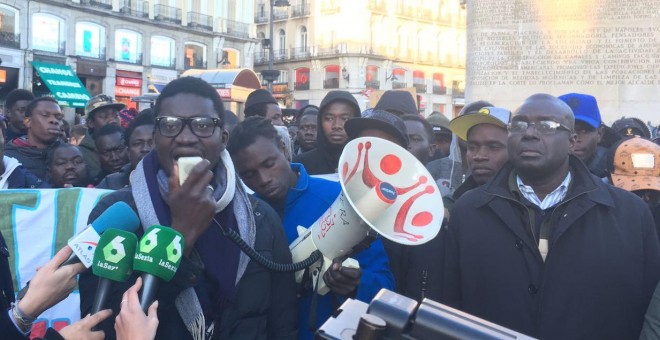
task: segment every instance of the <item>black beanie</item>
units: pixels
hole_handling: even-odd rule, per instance
[[[389,90],[384,93],[374,108],[374,110],[383,110],[397,115],[404,114],[410,114],[417,115],[419,114],[415,100],[409,92],[403,91],[395,91]]]
[[[277,101],[271,94],[271,93],[266,90],[262,89],[257,89],[248,95],[245,104],[245,110],[249,110],[249,108],[255,105],[262,104],[268,104],[270,103],[278,105]]]

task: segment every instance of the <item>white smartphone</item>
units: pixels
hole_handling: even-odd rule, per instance
[[[179,171],[179,185],[183,185],[193,167],[203,160],[201,157],[194,156],[196,157],[181,157],[177,160]]]

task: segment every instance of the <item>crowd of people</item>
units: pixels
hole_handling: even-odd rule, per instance
[[[59,104],[51,97],[35,97],[27,90],[13,90],[6,98],[4,116],[0,116],[0,189],[92,187],[115,190],[101,199],[88,218],[91,222],[115,202],[127,202],[139,215],[145,229],[154,223],[177,229],[184,237],[184,258],[173,280],[160,285],[156,301],[146,314],[139,308],[138,293],[143,282],[135,272],[127,282],[114,284],[105,310],[89,316],[99,280],[81,264],[60,266],[72,251],[66,246],[36,273],[26,294],[17,302],[5,251],[0,255],[0,331],[1,337],[21,339],[29,336],[31,324],[42,312],[67,296],[79,284],[81,320],[58,331],[49,328],[45,338],[194,339],[309,339],[347,297],[369,302],[382,287],[420,301],[426,297],[533,337],[553,339],[660,339],[660,182],[660,147],[656,129],[636,118],[621,118],[609,126],[602,120],[596,97],[581,93],[532,95],[513,111],[481,100],[467,104],[453,120],[437,111],[423,118],[412,95],[403,91],[386,91],[375,107],[362,112],[356,98],[347,91],[331,91],[316,105],[285,113],[267,90],[256,90],[247,97],[242,121],[225,108],[215,89],[199,78],[182,77],[166,85],[152,108],[132,113],[108,95],[95,95],[85,107],[85,124],[67,127]],[[319,296],[309,279],[297,284],[292,273],[270,271],[250,259],[219,227],[230,229],[262,256],[280,264],[293,262],[288,246],[298,237],[298,226],[309,227],[330,207],[343,189],[327,175],[336,173],[344,145],[358,137],[379,137],[403,147],[428,169],[443,196],[444,226],[435,238],[422,246],[406,247],[386,239],[377,239],[353,256],[360,268],[344,265],[336,258],[322,277],[331,293]],[[180,157],[202,157],[182,184],[177,161]]]

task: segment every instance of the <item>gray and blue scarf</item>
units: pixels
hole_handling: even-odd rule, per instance
[[[204,339],[226,307],[231,303],[235,287],[243,276],[250,258],[240,251],[236,245],[223,235],[213,222],[196,242],[195,248],[201,257],[205,267],[203,276],[195,288],[189,288],[181,292],[175,301],[177,309],[186,327],[194,339]],[[216,202],[216,214],[215,219],[228,228],[235,229],[250,246],[254,246],[256,230],[252,208],[247,194],[236,177],[233,164],[226,150],[221,153],[221,161],[214,170],[213,195]],[[153,225],[171,225],[171,215],[167,200],[169,188],[167,175],[160,167],[156,154],[153,150],[137,165],[130,177],[132,192],[142,224],[145,229]]]

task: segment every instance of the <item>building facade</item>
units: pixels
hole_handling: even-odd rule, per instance
[[[466,33],[466,12],[459,0],[290,0],[290,7],[275,7],[273,37],[269,40],[270,3],[266,0],[256,0],[254,20],[257,26],[257,38],[259,42],[255,50],[254,61],[256,73],[268,68],[269,48],[273,47],[274,69],[281,71],[280,78],[273,84],[273,92],[288,106],[299,108],[308,104],[318,105],[326,93],[334,89],[346,90],[354,94],[363,109],[372,106],[374,100],[383,90],[398,89],[415,90],[420,111],[425,115],[437,110],[451,117],[464,105]]]
[[[0,102],[4,102],[5,95],[15,88],[31,89],[36,95],[54,95],[58,100],[59,91],[53,89],[52,84],[76,85],[72,82],[54,81],[48,73],[62,75],[70,69],[78,78],[90,96],[102,93],[114,96],[131,107],[138,106],[129,99],[149,92],[158,93],[162,87],[188,69],[252,68],[252,55],[256,46],[253,1],[239,0],[30,0],[14,1],[0,0]],[[61,103],[68,104],[66,98]]]

